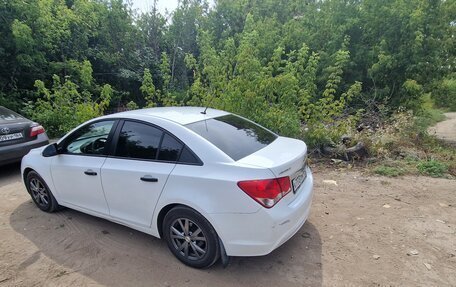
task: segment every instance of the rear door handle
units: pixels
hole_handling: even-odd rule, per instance
[[[158,182],[158,179],[153,177],[149,175],[146,175],[140,178],[142,181],[149,182]]]
[[[97,174],[98,173],[90,169],[87,169],[89,170],[84,171],[85,174],[91,176],[96,176]]]

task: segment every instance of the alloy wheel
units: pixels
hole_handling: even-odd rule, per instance
[[[204,257],[207,252],[207,240],[202,230],[196,223],[191,220],[187,218],[179,218],[174,220],[169,230],[171,239],[174,247],[181,255],[190,260],[199,260]]]
[[[36,178],[32,178],[29,183],[30,189],[33,197],[38,205],[45,207],[49,205],[50,198],[47,190],[45,186],[40,180]]]

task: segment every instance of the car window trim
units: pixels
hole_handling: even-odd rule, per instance
[[[108,158],[131,160],[144,161],[162,163],[180,164],[187,165],[199,166],[203,166],[204,164],[200,158],[195,154],[191,148],[186,145],[186,144],[173,134],[164,128],[152,123],[140,120],[127,118],[121,118],[116,127],[109,150]],[[157,154],[155,159],[146,159],[117,156],[115,154],[119,140],[120,133],[123,126],[126,121],[134,122],[146,125],[161,130],[162,134],[158,148]],[[158,156],[160,151],[163,140],[165,134],[167,134],[181,144],[183,144],[177,160],[176,161],[172,161],[158,160]],[[185,146],[195,158],[198,162],[192,163],[179,162],[179,159]]]
[[[165,131],[161,130],[162,133],[159,143],[156,156],[155,159],[156,160],[158,161],[161,148],[164,138],[167,133]],[[177,163],[177,160],[176,161]]]
[[[60,144],[58,145],[63,147],[67,145],[68,141],[74,140],[72,137],[75,133],[89,125],[105,121],[114,121],[114,122],[109,133],[107,138],[105,150],[103,154],[93,154],[75,153],[71,153],[66,150],[62,153],[60,154],[64,155],[81,156],[103,157],[107,157],[110,151],[111,147],[111,143],[113,139],[114,133],[118,127],[119,121],[121,119],[115,118],[103,118],[105,119],[101,119],[93,121],[92,121],[82,126],[67,136]]]

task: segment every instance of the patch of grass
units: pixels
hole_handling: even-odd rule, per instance
[[[441,177],[446,176],[444,175],[448,173],[448,165],[440,161],[436,160],[431,160],[427,161],[421,161],[417,164],[417,168],[420,173],[426,175],[428,175],[434,177]]]
[[[384,165],[380,165],[380,166],[375,167],[373,171],[376,174],[389,177],[395,177],[400,176],[405,174],[407,172],[403,169],[398,167],[393,167]]]

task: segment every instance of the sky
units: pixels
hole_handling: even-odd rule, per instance
[[[168,10],[168,12],[172,12],[177,6],[178,2],[178,0],[158,0],[157,4],[159,12],[163,15],[165,15],[165,11]],[[134,9],[138,9],[142,12],[147,12],[152,10],[153,0],[131,0]]]

